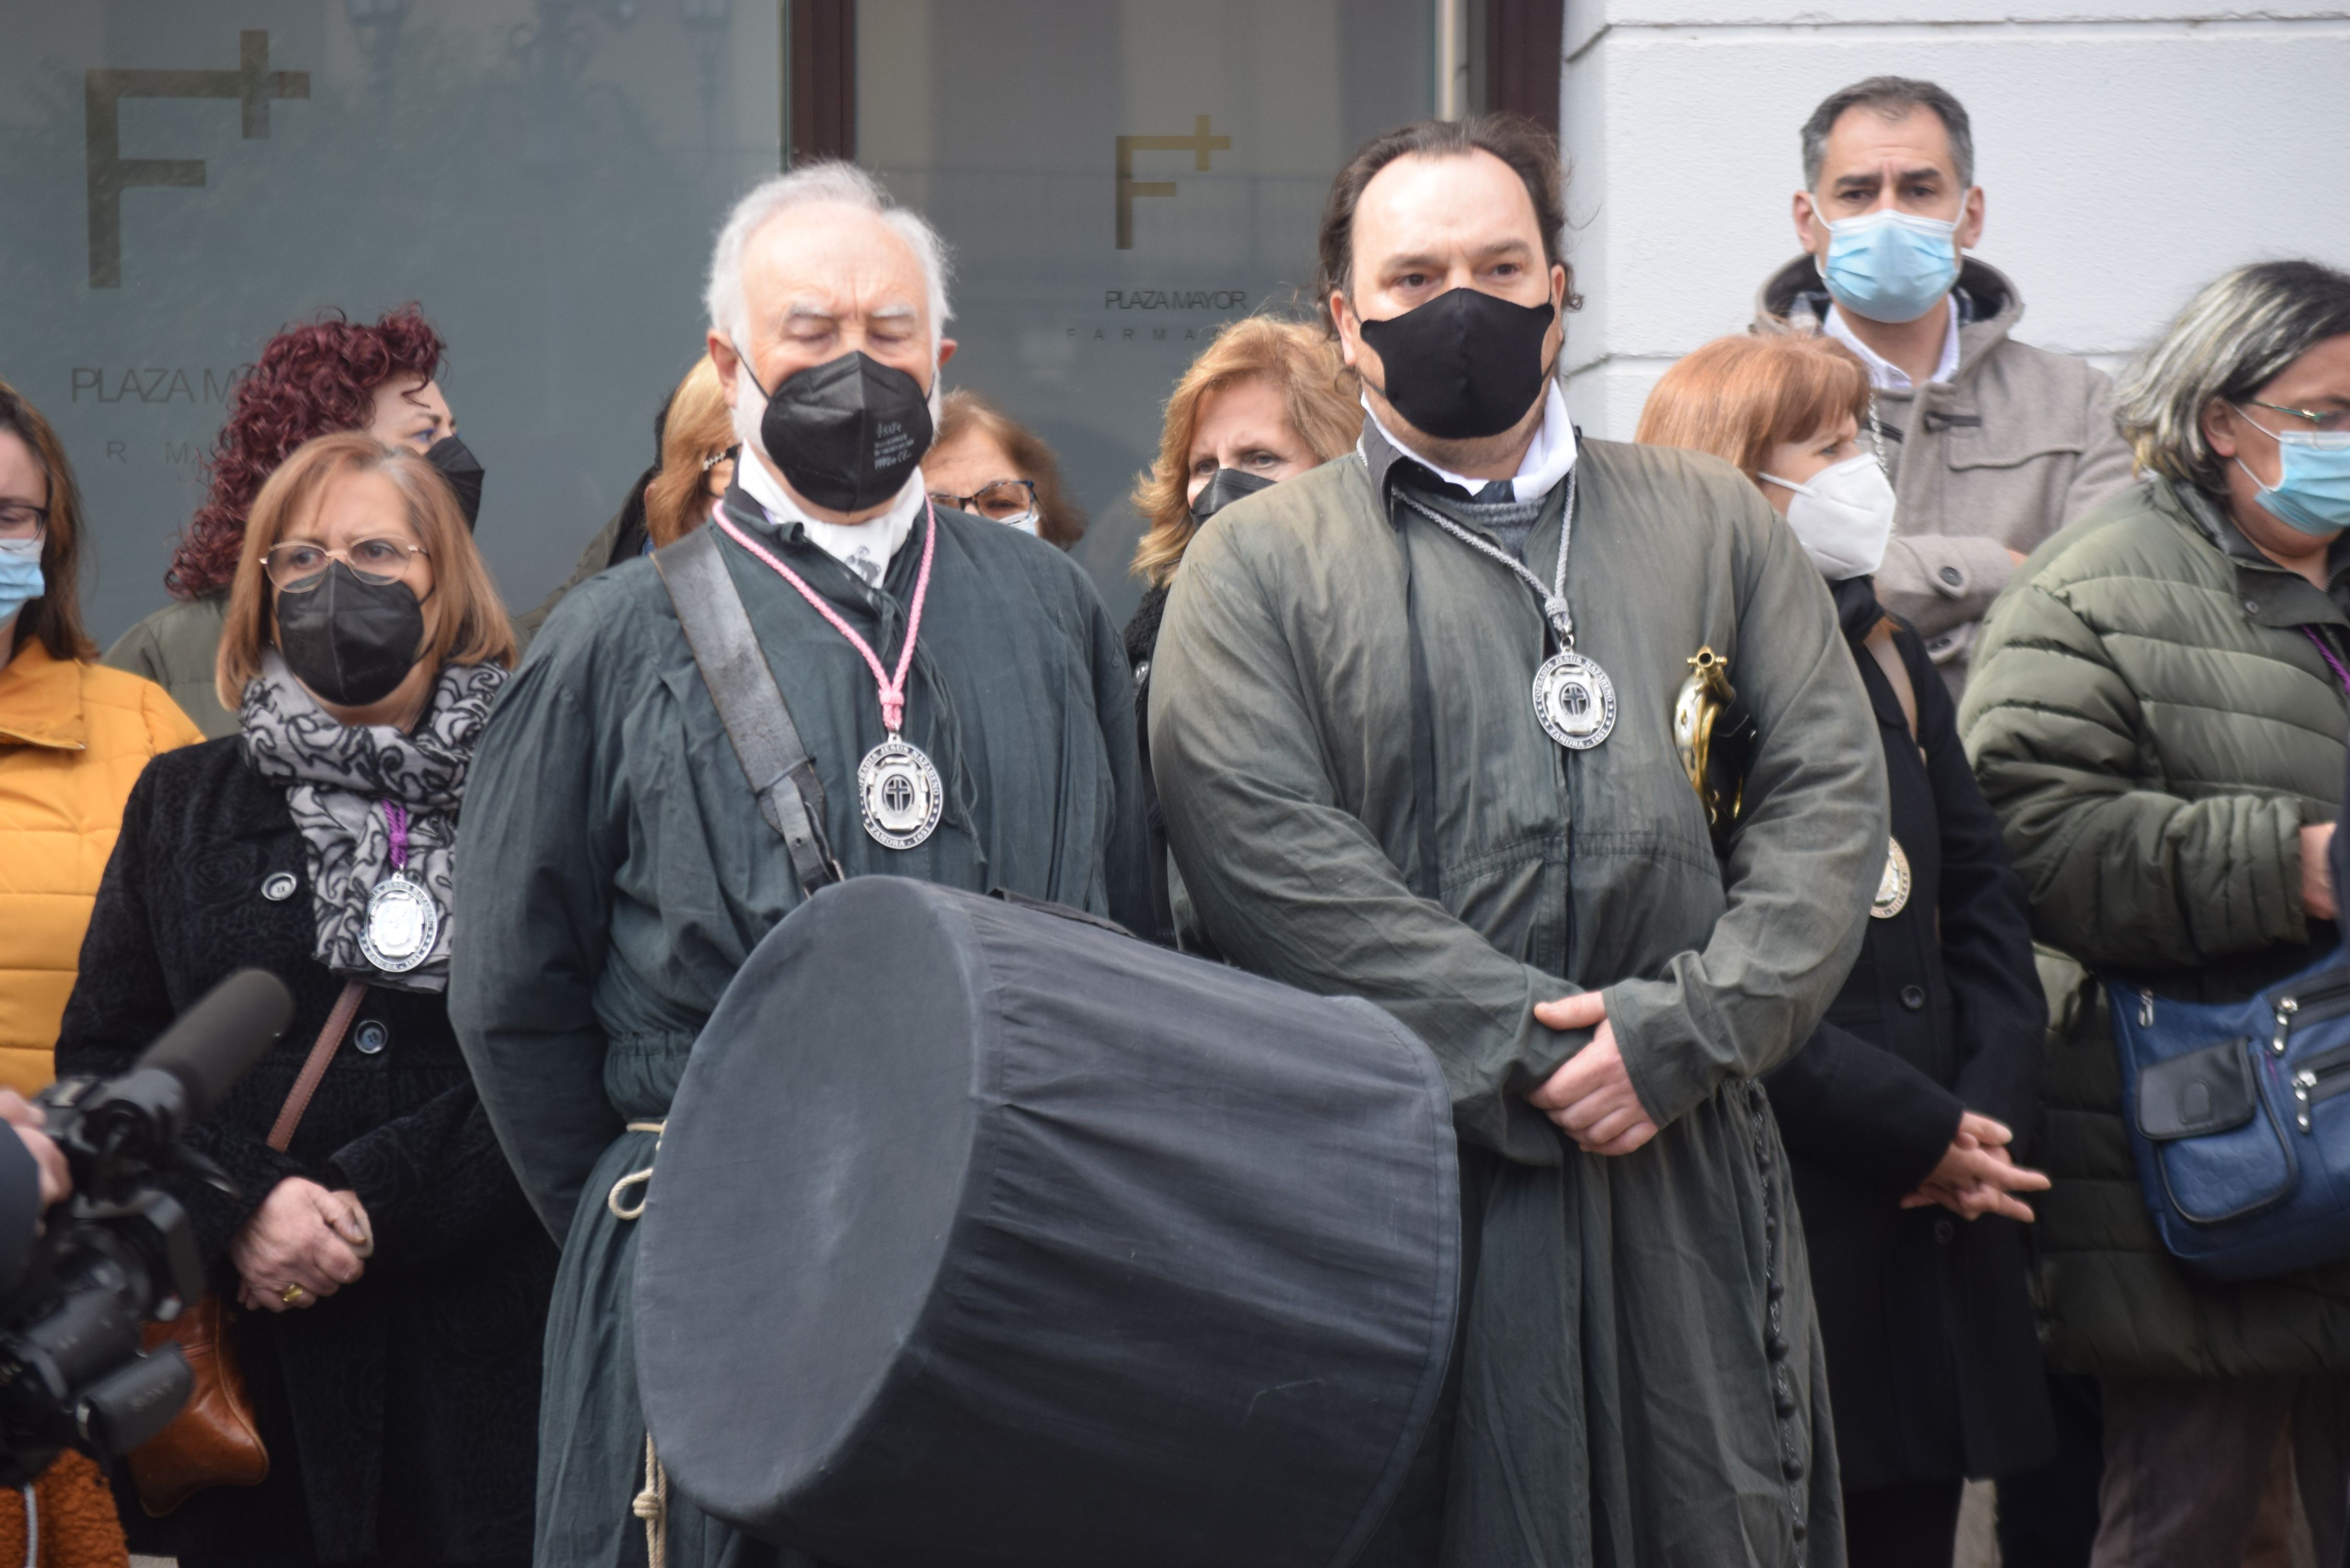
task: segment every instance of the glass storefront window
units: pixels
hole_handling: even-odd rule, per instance
[[[159,606],[172,543],[198,504],[232,378],[277,328],[334,308],[363,320],[413,299],[450,343],[442,382],[464,437],[489,470],[479,536],[512,607],[525,609],[562,578],[652,454],[652,413],[700,350],[709,239],[733,196],[784,161],[787,124],[822,127],[940,227],[957,253],[954,383],[987,392],[1049,441],[1094,524],[1078,554],[1121,618],[1138,596],[1124,569],[1139,530],[1123,498],[1156,449],[1160,402],[1217,325],[1305,298],[1319,206],[1336,164],[1368,134],[1431,111],[1440,0],[120,0],[0,8],[0,371],[57,424],[86,490],[92,533],[85,610],[103,643]]]
[[[1430,0],[860,0],[855,10],[857,158],[937,225],[954,249],[957,355],[947,379],[992,397],[1051,443],[1093,524],[1077,551],[1121,621],[1139,595],[1125,571],[1140,529],[1124,497],[1156,452],[1161,405],[1176,379],[1217,326],[1266,306],[1308,309],[1318,214],[1332,175],[1352,149],[1378,130],[1429,114],[1433,98],[1434,8]]]
[[[463,435],[489,470],[479,536],[511,604],[525,608],[561,578],[652,455],[651,413],[701,350],[702,274],[715,222],[737,191],[779,166],[783,135],[779,10],[772,0],[77,0],[0,8],[0,373],[57,423],[86,491],[95,558],[84,606],[102,643],[160,605],[171,543],[202,498],[201,459],[222,426],[228,379],[279,327],[334,306],[361,320],[415,299],[449,341],[443,384]]]

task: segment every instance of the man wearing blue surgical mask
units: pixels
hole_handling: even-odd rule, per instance
[[[1868,442],[1896,484],[1896,535],[1875,581],[1881,601],[1923,633],[1954,694],[1961,689],[1978,621],[2027,552],[2131,482],[2130,459],[2113,424],[2107,378],[2078,358],[2029,347],[2011,337],[2024,306],[2008,277],[1970,255],[1986,222],[1967,111],[1950,93],[1932,82],[1877,76],[1830,95],[1807,120],[1800,136],[1806,187],[1793,196],[1794,224],[1805,253],[1777,271],[1760,291],[1758,330],[1822,330],[1847,344],[1868,369],[1876,395]]]

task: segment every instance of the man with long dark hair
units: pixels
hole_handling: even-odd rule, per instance
[[[1873,720],[1819,575],[1757,492],[1726,463],[1690,453],[1580,440],[1555,374],[1571,291],[1555,145],[1523,120],[1422,123],[1375,139],[1336,177],[1321,227],[1322,296],[1370,416],[1357,453],[1232,504],[1192,544],[1171,591],[1150,685],[1152,751],[1174,855],[1209,934],[1230,960],[1307,990],[1367,996],[1415,1028],[1440,1058],[1454,1100],[1471,1274],[1446,1405],[1367,1563],[1493,1567],[1842,1563],[1838,1490],[1814,1315],[1783,1150],[1754,1076],[1797,1047],[1851,964],[1887,851],[1884,769]],[[1675,756],[1675,691],[1711,649],[1756,726],[1742,805],[1718,861],[1705,811]]]

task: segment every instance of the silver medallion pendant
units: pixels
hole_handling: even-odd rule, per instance
[[[426,888],[395,870],[371,891],[359,940],[361,953],[373,967],[387,973],[401,973],[418,967],[432,954],[439,934],[440,911]]]
[[[870,836],[884,846],[900,851],[916,847],[931,837],[941,817],[944,789],[940,773],[924,753],[893,734],[866,755],[857,774],[863,825]]]
[[[1541,726],[1561,746],[1578,751],[1595,748],[1607,739],[1617,722],[1617,698],[1611,679],[1596,662],[1572,650],[1556,653],[1537,668],[1532,685],[1533,705]]]
[[[1888,854],[1870,910],[1872,918],[1888,919],[1899,915],[1908,903],[1912,888],[1912,872],[1905,851],[1897,838],[1888,838]]]

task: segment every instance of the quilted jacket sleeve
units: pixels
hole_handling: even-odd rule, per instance
[[[2002,823],[2007,846],[2026,888],[2035,935],[2094,967],[2203,967],[2223,958],[2309,939],[2300,898],[2299,803],[2272,794],[2220,793],[2189,800],[2164,791],[2145,763],[2147,714],[2099,633],[2077,612],[2064,587],[2045,569],[1998,608],[1973,668],[1965,706],[1965,737],[1984,796]]]

